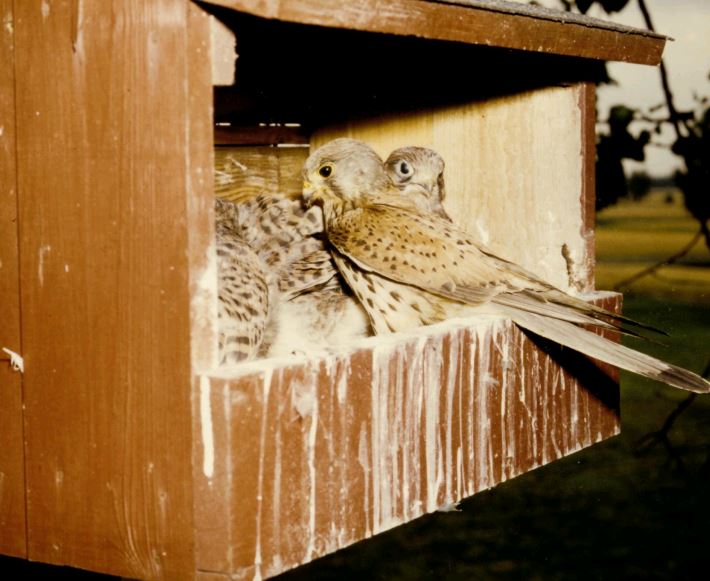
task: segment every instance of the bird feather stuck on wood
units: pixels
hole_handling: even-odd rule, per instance
[[[386,164],[366,143],[342,137],[325,144],[310,155],[303,167],[304,198],[309,206],[317,205],[322,207],[325,231],[336,265],[366,311],[377,334],[405,331],[454,317],[492,314],[508,318],[524,329],[602,361],[685,390],[701,393],[710,392],[710,383],[696,374],[611,341],[581,327],[585,325],[636,333],[628,327],[644,327],[553,287],[519,265],[496,255],[463,230],[452,223],[440,204],[443,194],[443,162],[438,166],[435,151],[409,148],[395,151]]]

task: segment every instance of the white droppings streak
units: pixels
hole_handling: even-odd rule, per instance
[[[47,19],[49,17],[50,13],[50,5],[48,1],[49,0],[42,0],[41,5],[41,14],[43,19]]]
[[[316,534],[316,518],[317,478],[315,461],[316,459],[316,440],[318,424],[318,408],[317,385],[317,378],[314,376],[311,383],[313,391],[311,395],[312,404],[307,447],[308,453],[308,462],[310,493],[309,502],[309,522],[308,526],[309,534],[309,540],[306,552],[305,561],[309,561],[314,558]]]
[[[427,489],[426,494],[426,506],[427,512],[432,512],[437,509],[439,492],[443,478],[443,471],[440,434],[439,430],[440,422],[440,400],[439,389],[441,377],[441,361],[440,354],[433,349],[424,349],[425,359],[424,367],[425,393],[426,404],[425,409],[425,453]]]
[[[371,479],[370,456],[368,452],[367,427],[363,420],[360,429],[358,447],[358,461],[363,471],[364,478],[364,504],[365,526],[365,536],[369,538],[372,534],[372,527],[370,517],[370,483]]]
[[[341,370],[337,384],[337,399],[339,404],[344,404],[347,396],[348,380],[350,376],[350,359],[346,359],[342,370]],[[337,358],[330,358],[328,366],[329,373],[328,377],[335,377],[334,373],[336,368],[334,364],[331,367],[330,361],[337,365]]]
[[[272,533],[274,553],[272,557],[271,571],[282,571],[282,562],[280,554],[275,551],[281,546],[281,524],[283,516],[281,512],[282,459],[283,453],[282,449],[283,445],[282,440],[282,423],[280,420],[288,406],[284,398],[279,398],[277,402],[278,406],[278,416],[276,422],[276,432],[274,436],[275,444],[272,509]]]
[[[264,372],[262,399],[262,418],[260,432],[259,460],[258,475],[256,527],[256,541],[254,562],[255,568],[254,581],[262,581],[262,577],[261,530],[262,526],[264,470],[266,447],[266,440],[268,405],[273,369],[267,368]]]
[[[384,523],[389,522],[392,515],[391,497],[392,483],[392,463],[394,459],[389,456],[390,450],[389,433],[390,423],[397,420],[390,412],[388,395],[390,388],[390,378],[389,369],[390,361],[401,356],[400,350],[402,346],[383,344],[376,347],[373,352],[372,359],[372,384],[371,407],[372,426],[371,439],[371,453],[373,504],[373,534],[377,534],[384,530]]]
[[[572,442],[576,443],[579,442],[580,437],[579,432],[579,404],[578,397],[579,393],[578,389],[571,389],[570,415],[571,417],[571,436]],[[565,383],[564,374],[561,374],[561,378],[564,385]]]
[[[450,349],[448,356],[448,364],[446,382],[446,422],[445,445],[446,473],[445,471],[445,503],[453,502],[454,455],[453,442],[453,419],[454,399],[456,392],[457,366],[459,359],[459,332],[455,330],[449,334],[450,339],[449,343]],[[439,342],[440,352],[440,359],[443,359],[443,341],[441,338]]]
[[[211,408],[211,398],[210,381],[208,377],[204,375],[200,377],[200,411],[201,433],[203,448],[203,473],[207,479],[212,479],[214,472],[214,438]]]
[[[38,252],[38,275],[40,286],[43,286],[44,282],[44,270],[45,260],[47,255],[51,250],[51,245],[41,245]]]
[[[423,504],[421,498],[422,465],[419,460],[421,456],[422,426],[425,384],[423,373],[423,359],[419,347],[424,348],[424,343],[421,343],[416,350],[416,355],[409,360],[405,370],[407,393],[404,404],[404,432],[402,472],[402,493],[403,515],[405,519],[410,520],[419,516],[423,513]]]

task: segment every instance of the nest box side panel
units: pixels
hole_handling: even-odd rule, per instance
[[[186,192],[189,176],[189,117],[187,27],[188,3],[183,0],[85,0],[81,2],[15,2],[18,181],[22,286],[28,539],[29,558],[141,579],[180,579],[194,576],[190,310]]]
[[[189,169],[187,179],[188,256],[190,276],[191,313],[191,347],[193,372],[213,367],[218,361],[217,303],[218,299],[216,253],[215,249],[214,186],[213,121],[212,88],[214,73],[211,69],[213,46],[212,17],[190,1],[188,7],[187,54],[187,76],[190,113],[188,123]]]
[[[21,355],[19,269],[16,156],[13,6],[12,0],[0,0],[0,13],[3,23],[0,33],[0,89],[0,267],[0,349],[5,348]],[[13,370],[8,352],[0,351],[0,444],[0,532],[0,554],[22,557],[26,557],[26,538],[23,434],[22,415],[22,376],[19,370]]]
[[[584,290],[589,291],[596,289],[595,275],[596,263],[596,246],[595,239],[596,217],[596,209],[595,205],[596,193],[596,87],[592,82],[580,84],[578,89],[579,101],[579,108],[581,116],[582,186],[580,203],[582,210],[582,234],[586,248],[586,268],[587,278]]]
[[[450,510],[457,501],[609,437],[619,432],[617,372],[545,342],[532,341],[509,321],[479,319],[431,326],[412,334],[366,340],[353,351],[288,363],[278,359],[225,370],[200,379],[202,444],[197,445],[196,462],[206,468],[199,477],[212,492],[208,509],[213,516],[208,534],[214,541],[209,570],[230,573],[238,578],[266,578],[438,509]],[[598,295],[597,301],[609,308],[618,307],[618,295]]]

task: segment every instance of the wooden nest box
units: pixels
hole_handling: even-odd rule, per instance
[[[142,0],[2,1],[0,92],[0,297],[3,306],[0,346],[24,357],[24,374],[3,363],[0,373],[0,553],[136,578],[221,580],[269,577],[434,510],[619,433],[618,381],[613,371],[531,339],[505,320],[447,322],[406,335],[370,339],[314,357],[297,356],[227,368],[217,367],[213,168],[229,156],[239,162],[241,176],[217,191],[226,196],[270,190],[299,195],[300,167],[312,146],[342,134],[362,138],[385,156],[396,146],[419,145],[436,148],[447,162],[447,210],[463,226],[497,251],[563,288],[581,292],[611,308],[619,308],[619,295],[594,292],[594,83],[603,72],[602,59],[658,64],[665,38],[565,13],[494,1],[429,2],[421,0],[326,2]]]

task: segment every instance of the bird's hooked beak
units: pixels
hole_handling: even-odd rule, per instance
[[[303,185],[302,196],[307,207],[311,207],[316,204],[323,199],[322,193],[307,180],[303,180]]]

